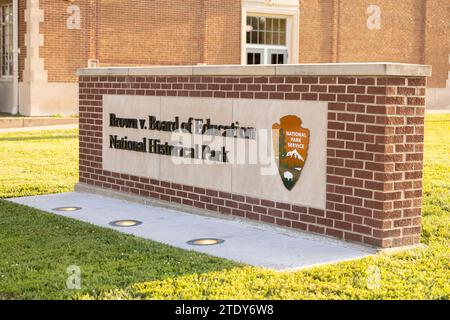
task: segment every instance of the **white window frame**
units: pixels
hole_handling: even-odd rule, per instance
[[[279,50],[283,50],[287,49],[288,59],[287,64],[297,64],[299,60],[299,20],[300,12],[298,0],[274,0],[272,5],[270,0],[242,0],[241,49],[241,64],[246,66],[247,60],[247,49],[265,49],[265,54],[264,55],[265,59],[264,64],[270,64],[270,58],[267,51],[271,49]],[[247,32],[246,28],[247,24],[247,16],[260,16],[276,18],[282,18],[286,19],[286,46],[263,45],[247,44],[246,39]]]
[[[250,13],[245,17],[249,16],[260,17],[273,18],[277,18],[286,19],[286,46],[280,45],[258,44],[248,44],[245,38],[246,53],[248,49],[258,49],[263,50],[264,54],[263,55],[263,59],[262,64],[271,64],[270,58],[269,51],[273,50],[282,51],[287,51],[288,60],[285,62],[288,63],[289,61],[290,52],[289,47],[290,47],[289,40],[291,36],[292,31],[291,23],[286,16],[275,15],[259,14],[252,14]],[[247,53],[246,55],[244,63],[245,65],[247,62]],[[247,37],[247,31],[246,34]]]
[[[9,7],[9,11],[11,16],[7,27],[8,41],[14,41],[14,35],[9,31],[13,29],[13,2],[5,4],[0,5],[0,80],[7,80],[9,81],[13,79],[14,66],[12,62],[12,66],[11,64],[12,69],[9,68],[10,65],[7,66],[6,74],[3,74],[3,46],[4,48],[3,39],[3,21],[2,23],[4,11],[6,7]],[[14,48],[10,53],[8,59],[13,61],[14,53]]]

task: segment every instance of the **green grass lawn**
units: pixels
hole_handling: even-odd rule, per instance
[[[99,299],[314,299],[450,299],[450,164],[450,115],[428,115],[426,123],[426,135],[423,224],[422,242],[429,247],[396,254],[379,254],[373,257],[290,273],[278,273],[241,265],[225,260],[174,248],[32,209],[0,200],[0,299],[56,299],[60,298]],[[72,190],[77,178],[77,131],[70,130],[35,133],[0,134],[0,198],[68,191]],[[66,267],[77,264],[81,268],[82,291],[66,290]]]
[[[62,131],[27,132],[0,134],[0,198],[18,197],[61,192],[73,191],[74,185],[78,179],[78,131],[75,129]]]

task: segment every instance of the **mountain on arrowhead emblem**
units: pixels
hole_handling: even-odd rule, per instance
[[[309,129],[303,128],[301,118],[293,115],[289,115],[280,119],[280,123],[276,123],[272,125],[273,135],[273,145],[275,157],[278,167],[281,179],[284,185],[288,190],[292,190],[299,180],[306,161],[307,162],[310,137],[310,133]]]

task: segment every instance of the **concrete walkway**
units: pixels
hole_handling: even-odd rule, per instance
[[[442,109],[438,110],[430,109],[426,109],[426,114],[448,114],[450,113],[450,109]]]
[[[70,117],[65,117],[61,118],[55,117],[36,117],[14,116],[4,116],[0,113],[0,129],[15,128],[41,127],[46,126],[64,125],[73,124],[78,124],[78,118]]]
[[[87,222],[96,225],[117,230],[126,233],[185,249],[192,250],[256,266],[277,270],[290,270],[360,258],[374,254],[377,250],[370,248],[346,243],[319,236],[291,231],[269,226],[238,220],[192,214],[154,206],[148,206],[92,194],[76,193],[66,193],[61,194],[9,199],[13,202],[37,208],[41,210]],[[226,240],[221,245],[203,247],[187,245],[187,241],[194,239],[211,237]],[[140,226],[124,228],[110,226],[109,222],[123,219],[131,219],[142,221]],[[82,207],[82,210],[73,212],[56,212],[51,209],[66,206]]]
[[[0,129],[0,134],[3,133],[25,132],[34,131],[40,131],[57,130],[61,130],[74,129],[78,128],[78,124],[67,124],[65,125],[61,125],[43,126],[33,127],[13,128],[8,128]]]

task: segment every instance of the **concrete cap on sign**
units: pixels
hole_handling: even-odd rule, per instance
[[[432,67],[428,65],[409,64],[382,62],[375,62],[371,63],[334,63],[312,64],[276,65],[260,65],[256,66],[242,65],[208,65],[186,66],[163,66],[141,67],[113,67],[91,68],[77,69],[77,76],[115,75],[120,76],[128,75],[135,76],[159,75],[164,76],[273,76],[277,75],[284,76],[294,75],[297,76],[407,76],[430,77],[432,74]]]

